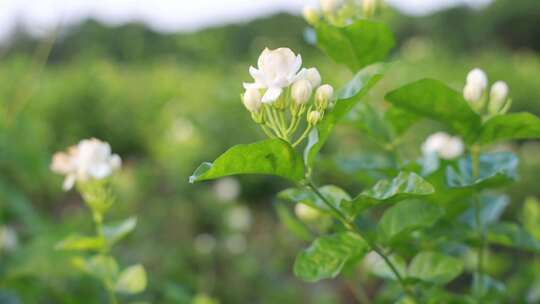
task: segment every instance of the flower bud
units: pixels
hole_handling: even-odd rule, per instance
[[[303,15],[306,22],[312,25],[314,25],[320,20],[320,16],[318,10],[315,8],[311,6],[305,6],[303,10]]]
[[[343,6],[345,2],[344,0],[320,0],[320,4],[322,11],[326,14],[333,14]]]
[[[376,8],[377,0],[363,0],[362,3],[363,12],[365,17],[372,17],[375,12]]]
[[[291,90],[291,94],[295,102],[299,105],[305,104],[310,100],[312,92],[312,86],[310,82],[306,79],[300,79],[294,83]]]
[[[466,79],[466,85],[473,84],[479,87],[483,90],[483,89],[487,88],[488,81],[487,76],[484,71],[478,68],[475,68],[469,72]]]
[[[317,88],[320,86],[321,82],[321,76],[319,72],[316,68],[312,67],[314,68],[310,68],[305,71],[305,77],[311,84],[313,89]]]
[[[321,115],[319,111],[312,111],[308,113],[308,115],[307,120],[310,125],[314,125],[318,123],[320,121],[321,117]]]
[[[318,219],[321,214],[318,210],[308,205],[301,203],[297,203],[295,207],[295,213],[297,217],[303,221],[307,222],[311,222]]]
[[[315,96],[316,105],[318,109],[326,109],[329,103],[333,96],[333,87],[327,84],[320,86],[317,90]]]
[[[258,112],[260,108],[262,105],[261,98],[262,98],[260,93],[258,89],[253,89],[251,88],[246,90],[242,98],[243,98],[243,102],[245,107],[251,112]]]
[[[503,81],[496,81],[492,86],[490,92],[489,113],[496,114],[500,112],[506,104],[508,95],[508,90],[509,92],[508,85]]]

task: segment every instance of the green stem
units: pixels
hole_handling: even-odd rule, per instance
[[[106,289],[108,294],[109,299],[109,303],[112,304],[118,304],[118,301],[115,293],[113,289],[108,286],[107,287]]]
[[[345,214],[344,214],[337,208],[320,192],[315,184],[310,180],[308,180],[308,185],[315,194],[324,202],[327,207],[329,207],[334,214],[350,231],[362,236],[362,232],[352,223],[348,220]],[[376,252],[380,256],[381,256],[387,265],[391,270],[405,293],[414,298],[414,296],[407,287],[402,276],[400,274],[395,266],[381,248],[380,248],[373,242],[368,238],[362,237],[366,242],[370,248]]]
[[[298,139],[296,142],[294,142],[292,146],[295,147],[303,141],[303,139],[309,135],[309,133],[313,127],[313,125],[309,125]]]
[[[276,136],[273,132],[272,134],[272,129],[270,129],[267,125],[263,124],[260,124],[261,128],[266,135],[271,138],[275,138]]]
[[[481,202],[478,194],[474,194],[475,214],[475,219],[476,227],[479,237],[478,253],[477,262],[477,270],[480,280],[483,280],[484,272],[484,252],[486,248],[486,240],[484,228],[481,222]],[[471,148],[471,155],[472,171],[473,179],[477,179],[479,176],[479,163],[480,147],[474,144]],[[479,290],[478,293],[482,295],[482,290]],[[480,284],[478,288],[482,288],[482,284]]]

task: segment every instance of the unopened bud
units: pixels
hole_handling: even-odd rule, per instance
[[[310,125],[314,125],[318,123],[320,121],[321,117],[321,115],[319,111],[312,111],[308,113],[308,115],[307,120]]]
[[[310,68],[305,71],[305,77],[311,84],[313,89],[317,88],[320,86],[321,82],[321,76],[319,72],[316,68],[312,67],[314,68]]]
[[[295,207],[295,213],[297,217],[303,221],[307,222],[311,222],[319,218],[320,214],[320,212],[316,209],[312,207],[302,203],[297,203]]]
[[[333,87],[327,84],[320,86],[317,90],[315,96],[316,105],[318,109],[326,109],[329,103],[333,96]]]
[[[482,70],[478,68],[475,68],[469,72],[466,79],[466,85],[473,84],[483,89],[487,88],[488,81],[486,73]]]
[[[463,94],[464,98],[469,104],[471,108],[475,111],[479,113],[483,110],[484,106],[484,88],[475,83],[467,83],[465,87],[464,86]]]
[[[300,79],[294,83],[291,90],[291,94],[293,98],[294,101],[299,105],[305,104],[310,100],[312,92],[312,86],[309,80],[305,79]]]
[[[365,17],[370,17],[374,15],[376,8],[377,0],[363,0],[362,3],[363,12]]]
[[[303,15],[307,23],[314,25],[320,20],[320,16],[318,10],[315,8],[310,6],[306,6],[303,11]]]
[[[262,105],[261,99],[261,95],[258,89],[247,89],[243,95],[242,97],[244,106],[251,112],[258,112],[260,109]]]
[[[508,86],[505,82],[501,81],[496,81],[492,86],[490,92],[489,113],[496,114],[500,112],[504,108],[507,101],[508,93]]]

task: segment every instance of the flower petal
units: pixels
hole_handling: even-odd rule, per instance
[[[262,99],[262,102],[270,104],[277,100],[281,94],[283,90],[284,89],[280,88],[272,87],[273,88],[268,88],[268,89],[265,93]]]

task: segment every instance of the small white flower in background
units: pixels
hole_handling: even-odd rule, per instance
[[[219,201],[226,202],[230,202],[235,200],[239,197],[241,190],[241,186],[239,182],[234,178],[230,177],[220,179],[214,183],[213,189],[216,196]]]
[[[259,89],[252,88],[248,88],[243,95],[243,102],[245,107],[251,112],[258,112],[260,109],[262,105],[261,99],[262,99]]]
[[[8,226],[0,226],[0,252],[3,251],[9,252],[13,251],[17,248],[18,244],[18,237],[16,231],[12,228]]]
[[[442,132],[438,132],[429,136],[423,144],[421,148],[424,155],[436,154],[440,157],[444,159],[452,159],[457,157],[461,155],[464,151],[464,144],[462,140],[458,137],[453,137],[446,133]]]
[[[247,247],[247,243],[246,239],[243,235],[239,234],[235,234],[226,238],[225,242],[225,246],[230,253],[235,254],[239,254],[244,253]]]
[[[334,90],[332,86],[327,84],[325,84],[320,86],[317,90],[315,94],[315,99],[317,108],[320,109],[325,109],[328,105],[329,101],[333,98]]]
[[[205,233],[197,235],[194,241],[194,249],[198,252],[202,254],[209,254],[215,249],[216,245],[216,240],[214,236],[210,234]]]
[[[250,75],[254,78],[254,83],[244,83],[245,90],[252,89],[267,89],[262,98],[262,103],[272,103],[280,97],[284,89],[302,76],[304,70],[300,71],[302,60],[300,55],[295,55],[291,49],[287,48],[280,48],[273,50],[266,48],[261,54],[258,59],[258,68],[251,66],[249,69]]]
[[[493,84],[491,88],[490,92],[489,113],[495,114],[499,112],[505,105],[507,101],[509,89],[507,84],[503,81],[498,81]]]
[[[319,21],[320,17],[319,12],[315,7],[309,6],[305,6],[303,10],[303,15],[306,21],[310,24],[315,24]]]
[[[234,230],[240,231],[244,231],[248,229],[251,225],[252,220],[250,211],[247,207],[243,206],[234,206],[229,212],[227,218],[227,223],[230,228]]]
[[[310,81],[306,79],[300,79],[295,82],[292,86],[291,91],[291,95],[294,101],[299,105],[305,104],[310,100],[313,89]]]
[[[320,212],[316,209],[308,205],[301,203],[297,203],[295,207],[295,213],[298,218],[304,221],[309,222],[313,221],[319,218],[320,214]]]
[[[95,139],[87,139],[82,141],[76,146],[70,147],[67,152],[59,152],[54,155],[51,166],[51,170],[56,173],[61,174],[66,176],[63,186],[64,190],[68,190],[72,188],[76,181],[87,181],[91,179],[103,179],[109,176],[121,166],[121,160],[119,156],[111,153],[111,148],[108,143]]]
[[[345,3],[345,0],[320,0],[320,4],[321,8],[322,11],[327,14],[331,14],[335,12],[341,8]]]
[[[304,77],[310,82],[313,89],[314,89],[318,88],[321,84],[322,79],[320,74],[318,70],[316,68],[312,67],[313,68],[306,69],[305,72]]]

